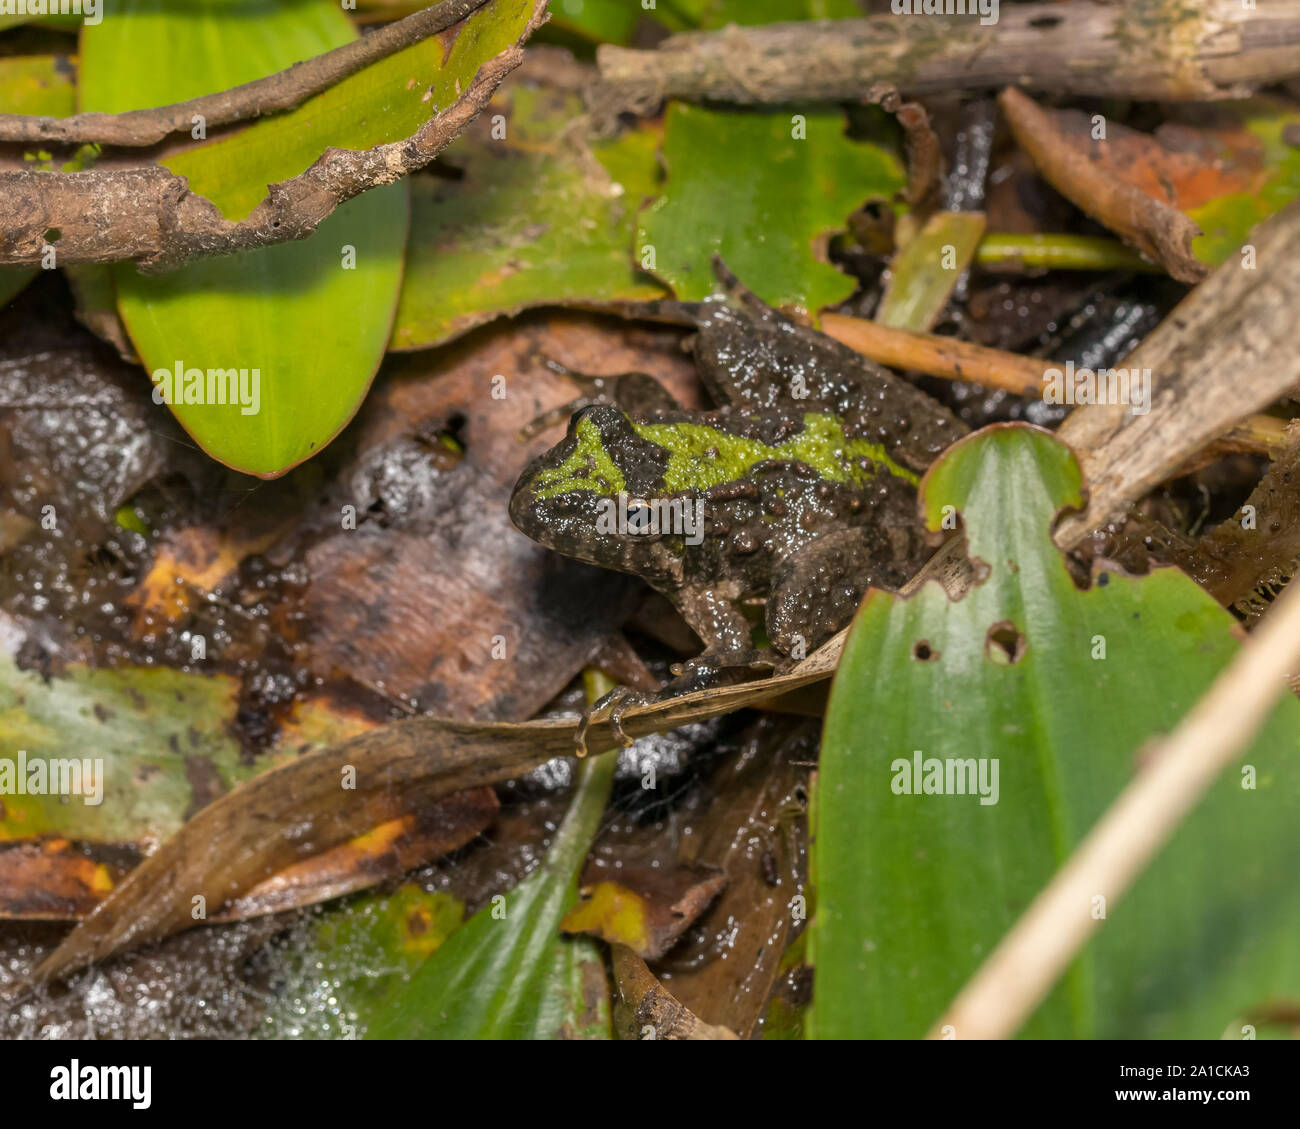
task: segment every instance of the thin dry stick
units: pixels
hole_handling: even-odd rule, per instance
[[[457,24],[486,4],[489,0],[448,0],[426,9],[322,55],[299,62],[281,72],[220,92],[161,107],[114,114],[87,112],[63,118],[0,113],[0,142],[82,144],[94,143],[107,146],[138,147],[153,146],[175,132],[190,132],[198,118],[207,130],[294,108],[322,91],[379,60]]]
[[[1128,786],[972,978],[929,1035],[940,1039],[944,1028],[952,1028],[959,1039],[1007,1038],[1019,1029],[1100,923],[1090,912],[1094,897],[1102,895],[1113,908],[1220,774],[1240,756],[1287,687],[1287,677],[1300,666],[1300,586],[1284,593],[1227,669],[1168,738],[1155,746],[1139,776]]]
[[[1044,374],[1053,362],[965,342],[958,339],[888,327],[874,321],[831,313],[823,314],[821,331],[878,363],[901,370],[919,372],[944,379],[976,383],[1030,398],[1041,396],[1044,386]],[[1242,421],[1199,453],[1209,458],[1227,451],[1267,454],[1281,445],[1287,422],[1267,415],[1253,415]],[[1185,473],[1185,464],[1181,464],[1173,473]]]

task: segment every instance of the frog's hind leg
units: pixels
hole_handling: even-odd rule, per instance
[[[530,439],[587,407],[598,405],[610,405],[632,414],[650,414],[677,410],[681,407],[664,386],[647,373],[633,372],[603,376],[594,376],[573,370],[545,354],[534,354],[533,360],[556,374],[571,379],[585,393],[536,417],[521,429],[519,437],[525,440]]]

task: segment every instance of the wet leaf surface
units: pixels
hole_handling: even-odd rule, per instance
[[[368,1038],[609,1038],[608,995],[603,963],[593,942],[586,938],[561,938],[560,921],[576,899],[579,870],[597,831],[610,793],[617,758],[609,754],[583,762],[571,804],[542,865],[511,892],[471,918],[419,967],[408,983],[397,986],[372,1014],[361,1016]]]
[[[392,337],[393,349],[431,347],[487,320],[532,306],[584,302],[648,300],[664,296],[664,288],[633,264],[635,217],[644,200],[656,193],[660,172],[654,154],[660,132],[651,128],[632,129],[622,137],[593,145],[584,135],[581,101],[576,95],[514,84],[448,149],[439,166],[440,175],[421,175],[412,180],[412,219],[404,281]]]
[[[849,214],[870,198],[889,200],[905,186],[905,173],[897,155],[879,146],[846,138],[844,116],[833,112],[744,112],[672,103],[667,110],[663,146],[667,180],[664,193],[642,213],[637,242],[639,261],[670,285],[679,299],[703,299],[716,289],[711,257],[717,253],[748,288],[772,305],[795,307],[812,312],[849,297],[855,283],[829,263],[826,248],[830,235],[845,230]]]
[[[809,1029],[816,1038],[922,1035],[1140,766],[1142,743],[1175,725],[1238,650],[1233,619],[1189,579],[1172,569],[1137,578],[1097,569],[1090,589],[1078,591],[1047,531],[1056,512],[1079,501],[1082,477],[1069,450],[1043,432],[1006,426],[969,437],[939,459],[922,485],[929,527],[938,528],[946,504],[964,514],[971,558],[982,563],[986,578],[956,602],[930,584],[908,599],[873,591],[854,621],[832,692],[817,784],[812,879],[818,899],[809,934],[815,989]],[[1300,909],[1289,875],[1299,848],[1296,775],[1300,701],[1284,700],[1242,758],[1249,770],[1226,772],[1120,904],[1079,906],[1079,913],[1103,913],[1106,923],[1024,1028],[1031,1037],[1218,1037],[1266,1000],[1296,995],[1300,968],[1292,941]]]

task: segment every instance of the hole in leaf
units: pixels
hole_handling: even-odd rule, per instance
[[[61,230],[56,227],[51,227],[45,232],[44,239],[47,244],[53,244],[61,239]]]
[[[930,662],[937,661],[939,654],[932,649],[928,641],[923,639],[916,642],[913,648],[913,657],[919,661],[924,662]]]
[[[1002,665],[1013,665],[1022,659],[1027,646],[1025,638],[1011,621],[1001,621],[990,628],[986,638],[986,652],[991,660]]]
[[[1030,20],[1030,26],[1037,29],[1046,29],[1054,27],[1061,24],[1063,17],[1055,15],[1043,15]]]

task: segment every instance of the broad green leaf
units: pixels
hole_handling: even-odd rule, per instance
[[[421,176],[413,179],[412,222],[405,276],[392,339],[393,348],[406,349],[432,346],[490,318],[532,306],[576,300],[648,300],[665,296],[654,279],[633,267],[632,250],[636,211],[658,189],[657,130],[642,128],[591,149],[571,129],[582,109],[579,98],[561,93],[520,87],[498,97],[473,128],[447,151],[445,162],[462,170],[461,179]]]
[[[644,18],[656,17],[658,13],[644,10],[638,0],[552,0],[550,8],[553,23],[558,28],[595,41],[625,44],[629,42],[639,22]]]
[[[857,283],[829,264],[825,251],[829,236],[844,229],[847,215],[870,198],[891,198],[905,183],[904,169],[895,155],[874,144],[855,142],[845,136],[843,115],[838,112],[756,112],[704,108],[673,102],[668,109],[663,149],[668,181],[664,194],[644,212],[637,242],[640,262],[669,283],[681,300],[703,299],[716,289],[711,257],[717,252],[744,284],[772,305],[798,307],[813,312],[850,296]]]
[[[165,276],[144,278],[129,264],[115,269],[120,313],[149,373],[241,370],[240,403],[172,403],[181,423],[213,457],[245,472],[273,478],[322,449],[354,415],[385,352],[399,290],[410,193],[404,182],[366,193],[336,210],[310,239],[240,255],[195,262]],[[234,219],[243,218],[265,195],[267,185],[301,173],[328,147],[360,150],[406,137],[456,98],[486,61],[519,40],[533,12],[533,0],[494,0],[463,23],[446,58],[442,39],[427,39],[350,77],[295,109],[166,159],[165,164]],[[266,13],[252,0],[179,4],[177,0],[123,0],[118,16],[83,35],[83,108],[118,110],[169,102],[245,82],[347,42],[354,34],[340,9],[306,0],[293,0]],[[137,57],[162,59],[165,64],[141,69]]]
[[[41,115],[60,117],[72,114],[75,110],[75,73],[70,60],[62,55],[0,57],[0,96],[6,113]]]
[[[907,599],[870,591],[853,625],[832,690],[817,784],[813,873],[817,902],[809,933],[815,980],[810,1030],[817,1037],[921,1037],[1138,769],[1143,743],[1172,729],[1237,652],[1234,619],[1185,575],[1167,568],[1139,578],[1100,570],[1088,591],[1078,591],[1048,533],[1055,513],[1080,501],[1081,475],[1070,451],[1046,433],[1018,425],[986,430],[951,448],[922,483],[928,526],[938,529],[949,506],[964,517],[971,557],[987,564],[988,577],[955,603],[935,584]],[[1104,924],[1024,1030],[1035,1037],[1241,1037],[1241,1025],[1266,1002],[1300,997],[1300,891],[1293,878],[1300,859],[1300,702],[1285,699],[1242,759],[1253,771],[1225,773],[1127,895],[1105,908]],[[904,787],[917,758],[983,763],[985,795],[947,794],[909,794]],[[996,804],[992,799],[992,764],[998,765]]]
[[[180,424],[215,458],[239,470],[268,477],[278,475],[323,448],[354,414],[381,360],[400,281],[408,189],[400,183],[357,197],[331,215],[310,239],[228,257],[196,261],[164,276],[146,278],[128,263],[114,268],[120,314],[147,371],[248,369],[244,403],[171,404]],[[117,112],[174,102],[250,81],[348,42],[355,34],[339,7],[297,0],[271,7],[232,0],[122,0],[101,24],[82,33],[81,108]],[[299,167],[257,162],[259,142],[242,140],[301,112],[268,119],[208,148],[220,148],[227,163],[198,151],[172,158],[173,170],[191,176],[191,186],[229,211],[265,193],[267,184],[307,168],[304,149],[320,138],[303,136],[301,146],[291,146],[280,133],[283,156]],[[356,270],[342,269],[345,246],[355,247]]]
[[[877,321],[889,327],[927,333],[939,318],[961,276],[973,259],[985,229],[984,213],[936,212],[925,225],[893,258],[889,283],[876,316]]]
[[[389,993],[395,980],[412,973],[463,923],[464,905],[449,893],[425,891],[409,882],[390,894],[367,893],[332,907],[306,922],[290,937],[275,1002],[268,1013],[262,1035],[272,1038],[347,1038],[356,1033],[361,1014],[369,1014]]]
[[[592,1010],[591,980],[603,981],[603,959],[591,939],[559,936],[560,919],[576,904],[578,878],[608,800],[617,759],[613,753],[585,759],[580,765],[573,800],[541,866],[495,906],[484,907],[450,937],[405,984],[398,986],[370,1016],[360,1016],[368,1038],[533,1039],[562,1037],[610,1038],[607,990],[600,993],[600,1004]]]
[[[863,10],[852,0],[667,0],[663,7],[668,11],[679,12],[693,28],[719,28],[731,23],[750,25],[819,19],[858,18],[863,16]]]
[[[75,111],[75,93],[72,68],[68,60],[55,56],[17,56],[0,59],[0,104],[6,112],[37,115],[66,116]],[[2,268],[0,272],[0,308],[19,293],[36,274],[36,270],[27,268]],[[0,17],[0,27],[5,26],[4,20],[19,22],[24,17]]]

